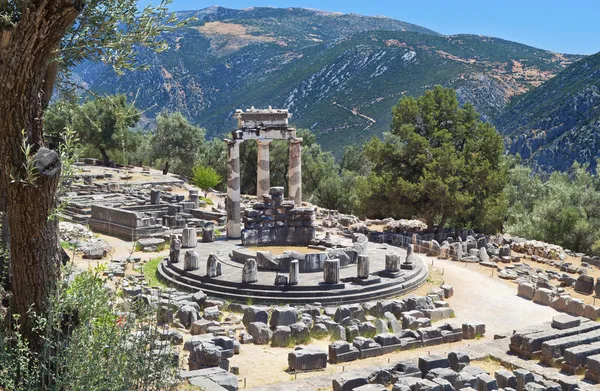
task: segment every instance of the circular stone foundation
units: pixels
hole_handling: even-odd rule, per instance
[[[396,251],[404,261],[407,250],[394,246],[378,244],[370,242],[366,251],[369,258],[370,274],[367,279],[357,279],[357,263],[347,263],[340,267],[340,282],[335,284],[324,283],[322,267],[312,261],[305,263],[311,267],[301,267],[298,285],[274,285],[277,275],[288,275],[289,263],[266,268],[264,260],[260,261],[258,252],[269,251],[269,247],[251,248],[242,246],[240,240],[228,240],[211,243],[200,243],[194,250],[199,256],[199,270],[191,271],[184,271],[183,258],[186,250],[182,249],[179,263],[172,263],[165,259],[158,265],[158,273],[162,280],[179,289],[193,292],[201,289],[208,295],[242,303],[248,302],[270,304],[307,304],[317,302],[330,305],[335,304],[355,303],[401,295],[410,292],[424,283],[428,276],[428,267],[416,256],[413,270],[403,270],[393,276],[388,273],[378,274],[385,270],[385,254]],[[251,283],[242,283],[242,274],[243,264],[247,258],[257,259],[259,266],[258,281]],[[210,278],[207,274],[207,259],[211,253],[216,255],[221,262],[221,276]],[[350,248],[352,244],[349,239],[347,244]]]

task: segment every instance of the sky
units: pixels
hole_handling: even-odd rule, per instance
[[[422,26],[446,35],[465,33],[493,36],[526,44],[536,47],[563,53],[580,54],[592,54],[600,51],[600,24],[597,19],[600,14],[600,0],[430,0],[319,0],[213,0],[209,1],[189,0],[174,0],[170,7],[173,11],[182,10],[195,10],[214,5],[239,9],[254,6],[293,7],[313,8],[338,12],[385,16]]]

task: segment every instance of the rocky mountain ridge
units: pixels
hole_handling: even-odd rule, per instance
[[[123,92],[136,97],[136,102],[151,118],[161,109],[178,110],[208,130],[209,135],[220,136],[236,127],[231,115],[236,108],[263,107],[270,106],[287,108],[293,113],[292,124],[313,130],[324,147],[339,155],[344,145],[360,143],[387,130],[391,119],[391,107],[404,95],[419,95],[436,84],[456,88],[460,101],[473,103],[485,119],[498,118],[510,99],[544,83],[581,56],[559,54],[496,38],[468,35],[444,36],[426,28],[384,17],[371,17],[295,8],[284,9],[259,7],[242,10],[211,7],[203,10],[181,12],[182,17],[197,15],[198,21],[166,36],[171,49],[159,54],[142,52],[141,61],[149,65],[149,71],[127,73],[119,79],[108,67],[85,62],[74,72],[88,87],[101,92]]]

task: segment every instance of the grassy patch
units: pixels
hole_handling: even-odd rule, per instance
[[[158,252],[162,251],[166,249],[168,245],[166,242],[163,243],[157,246],[155,251]],[[138,242],[136,242],[135,247],[135,251],[136,251],[140,252],[144,250],[144,247]]]
[[[158,257],[152,259],[148,262],[142,266],[142,270],[145,277],[148,281],[150,287],[166,287],[168,286],[158,279],[158,265],[163,258],[162,257]]]
[[[212,199],[200,196],[199,199],[200,200],[205,202],[207,206],[208,205],[214,205],[214,203]]]
[[[77,248],[77,245],[73,243],[65,241],[61,241],[60,243],[61,247],[65,250],[73,250]]]

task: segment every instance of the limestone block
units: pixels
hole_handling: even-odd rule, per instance
[[[252,336],[254,343],[259,345],[268,344],[272,336],[272,332],[266,324],[261,322],[251,322],[248,327],[248,333]]]
[[[549,306],[553,297],[553,293],[552,290],[544,288],[540,288],[535,291],[535,292],[533,300],[535,303],[542,305]]]
[[[288,356],[288,363],[290,370],[314,370],[327,368],[327,354],[324,350],[310,346],[303,347],[302,345],[294,349],[294,351],[290,352]]]
[[[469,322],[471,323],[464,323],[462,326],[463,334],[463,338],[466,339],[474,339],[483,336],[485,333],[485,324],[479,323]]]
[[[208,258],[207,261],[207,271],[206,273],[208,277],[212,278],[217,277],[221,275],[221,263],[218,257],[213,253],[211,253]]]
[[[269,323],[271,327],[275,327],[283,325],[286,326],[290,326],[298,321],[298,310],[294,307],[277,307],[273,309],[271,316],[270,323]]]
[[[519,296],[528,300],[532,300],[534,299],[535,289],[532,284],[526,283],[522,283],[518,285],[518,296]]]
[[[418,366],[424,376],[426,376],[429,371],[436,368],[449,368],[450,364],[447,358],[442,356],[434,355],[430,355],[428,356],[423,356],[419,357]]]
[[[215,234],[214,227],[205,227],[207,228],[202,228],[202,242],[206,243],[209,242],[214,242],[215,240]]]
[[[290,345],[292,341],[291,336],[291,330],[289,326],[277,326],[273,332],[271,343],[272,347],[286,347]]]

